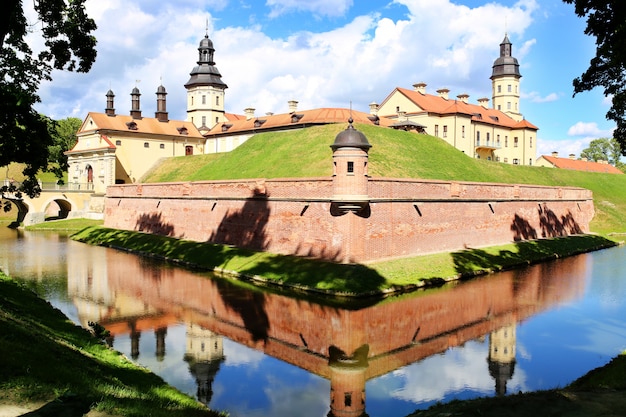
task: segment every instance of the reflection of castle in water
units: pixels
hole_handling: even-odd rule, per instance
[[[365,416],[365,385],[366,381],[489,334],[488,370],[495,381],[495,393],[504,394],[515,367],[516,324],[525,319],[556,304],[583,296],[586,263],[584,257],[572,258],[563,263],[550,263],[460,283],[450,288],[415,294],[351,309],[344,309],[274,294],[239,289],[226,281],[175,268],[152,266],[138,257],[110,250],[100,259],[71,260],[68,273],[68,291],[78,309],[81,322],[95,321],[106,327],[114,335],[131,335],[134,356],[139,354],[139,337],[142,332],[155,332],[157,357],[166,355],[165,333],[168,326],[185,322],[187,344],[184,358],[196,380],[198,399],[208,404],[212,395],[212,382],[225,358],[222,337],[258,350],[327,379],[331,384],[329,416]]]

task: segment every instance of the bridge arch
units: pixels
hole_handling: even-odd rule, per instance
[[[67,218],[69,214],[72,210],[74,205],[71,200],[63,196],[58,196],[58,195],[43,201],[45,202],[41,205],[41,210],[44,214],[44,220],[53,220],[63,219]],[[56,213],[56,215],[51,216],[49,215],[53,213],[50,211],[52,203],[56,203],[59,209]]]

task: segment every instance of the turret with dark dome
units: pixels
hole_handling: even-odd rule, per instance
[[[190,79],[184,86],[189,89],[189,88],[195,86],[212,86],[222,88],[227,88],[227,86],[221,79],[221,74],[215,66],[214,57],[215,48],[214,50],[213,43],[209,38],[207,33],[200,43],[198,48],[199,54],[199,59],[197,62],[198,65],[194,67],[190,74]]]
[[[494,109],[502,111],[518,122],[524,119],[519,109],[520,94],[520,78],[522,77],[520,73],[518,60],[512,56],[512,45],[506,33],[500,45],[500,55],[493,63],[491,79],[492,81],[492,101]]]
[[[500,45],[500,56],[494,61],[491,79],[498,76],[505,75],[512,75],[517,77],[521,77],[518,60],[512,56],[512,44],[509,39],[507,34],[505,34],[505,38]]]
[[[189,81],[184,85],[187,90],[187,120],[195,124],[198,129],[205,130],[209,130],[218,123],[226,121],[224,106],[225,90],[228,86],[221,80],[221,75],[215,65],[213,42],[209,39],[208,30],[204,37],[200,42],[198,47],[199,57],[196,65],[191,72]]]

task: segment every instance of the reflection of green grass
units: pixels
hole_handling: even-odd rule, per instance
[[[104,221],[100,220],[95,220],[79,218],[74,219],[69,219],[48,221],[41,223],[25,227],[26,230],[37,230],[60,231],[79,231],[87,227],[94,226],[102,225]]]
[[[430,279],[439,282],[443,279],[450,279],[506,269],[611,246],[614,242],[600,236],[585,235],[554,239],[532,241],[481,249],[467,249],[459,252],[437,254],[362,265],[345,265],[297,257],[250,251],[228,246],[183,240],[155,235],[96,227],[89,227],[73,235],[73,239],[87,243],[115,247],[160,257],[173,261],[204,268],[231,271],[248,276],[258,276],[269,282],[323,291],[358,294],[376,293],[396,289],[407,289],[413,286],[427,284]]]
[[[0,399],[0,403],[50,403],[51,407],[60,398],[86,413],[90,407],[116,415],[177,417],[214,415],[193,399],[166,384],[162,379],[133,364],[117,352],[108,348],[85,330],[75,325],[58,310],[26,289],[0,273]]]

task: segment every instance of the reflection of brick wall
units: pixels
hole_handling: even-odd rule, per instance
[[[343,214],[331,211],[333,185],[332,178],[304,178],[299,179],[250,180],[128,185],[112,186],[108,188],[105,206],[105,226],[119,229],[143,231],[194,240],[229,244],[277,253],[311,256],[337,261],[358,262],[500,244],[518,240],[566,235],[588,231],[594,211],[591,191],[577,188],[398,179],[369,179],[368,191],[370,199],[369,208],[357,215],[351,212]]]

